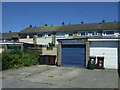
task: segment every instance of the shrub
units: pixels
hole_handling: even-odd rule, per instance
[[[36,52],[27,52],[23,53],[19,51],[15,51],[11,52],[3,52],[1,56],[2,56],[2,70],[10,69],[13,68],[17,68],[25,66],[29,66],[38,64],[38,60],[39,56],[40,53]]]
[[[47,47],[47,50],[52,50],[53,48],[53,46],[56,46],[52,43],[49,43],[49,47]]]

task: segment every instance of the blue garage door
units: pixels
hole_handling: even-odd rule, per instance
[[[65,65],[78,66],[84,67],[85,65],[85,55],[86,57],[85,50],[85,45],[62,45],[62,65],[64,66]]]

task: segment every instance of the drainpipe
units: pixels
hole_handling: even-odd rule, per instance
[[[120,39],[118,42],[118,73],[120,79]]]
[[[52,33],[52,41],[55,46],[56,42],[55,44],[56,40],[56,33],[54,33],[56,32]]]

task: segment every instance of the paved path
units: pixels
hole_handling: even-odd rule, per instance
[[[58,67],[54,66],[40,65],[36,65],[38,66],[25,67],[13,70],[11,70],[3,71],[2,76],[2,87],[5,88],[118,88],[118,78],[117,71],[115,70],[88,70],[83,68],[73,67]]]

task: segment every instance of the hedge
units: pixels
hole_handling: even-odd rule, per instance
[[[15,68],[17,68],[25,66],[37,65],[38,64],[39,54],[41,53],[37,52],[29,52],[31,51],[27,52],[23,53],[23,52],[18,51],[15,51],[11,52],[3,52],[1,56],[2,56],[2,70],[10,69]]]

